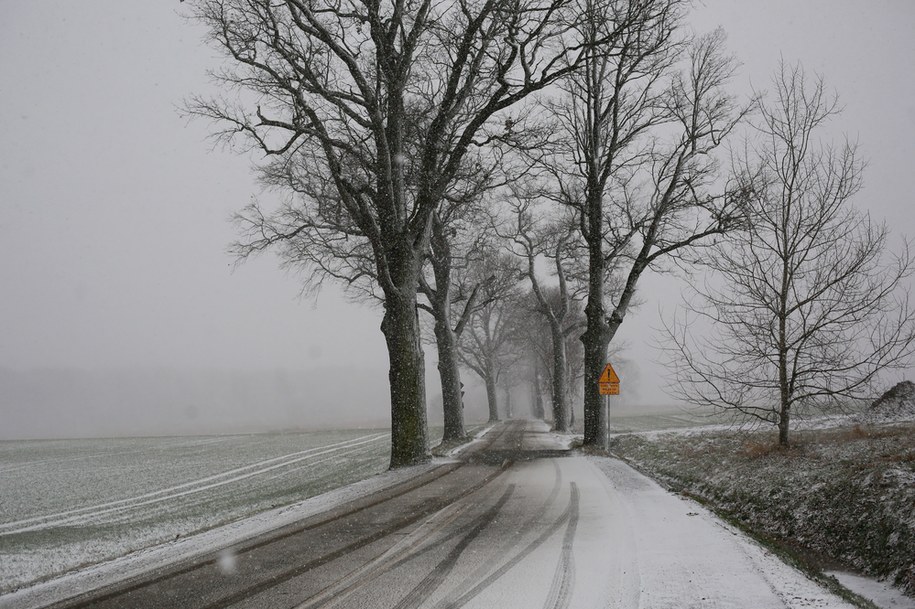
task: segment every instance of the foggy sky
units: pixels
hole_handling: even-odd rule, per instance
[[[200,28],[181,19],[179,2],[1,0],[0,5],[0,366],[23,375],[76,370],[90,376],[113,370],[242,371],[261,372],[350,368],[379,403],[366,405],[367,418],[386,417],[386,353],[379,329],[380,310],[348,303],[336,288],[329,287],[315,300],[298,298],[299,282],[279,269],[271,255],[245,264],[235,271],[226,247],[236,235],[227,218],[261,193],[250,172],[250,157],[211,147],[208,124],[183,120],[176,110],[186,96],[211,90],[204,70],[218,66],[218,54],[204,45]],[[856,204],[889,223],[896,238],[915,235],[915,221],[910,184],[915,156],[915,79],[913,75],[915,3],[823,0],[746,2],[710,0],[698,4],[691,20],[698,33],[722,25],[728,34],[728,46],[743,64],[733,90],[765,89],[780,57],[822,74],[839,93],[846,110],[830,127],[858,141],[869,166]],[[661,309],[669,313],[681,290],[675,278],[652,276],[645,281],[640,294],[644,306],[625,321],[620,334],[636,381],[624,386],[630,405],[672,402],[660,389],[660,375],[649,343]],[[0,388],[0,428],[48,426],[49,434],[61,433],[46,411],[31,411]],[[426,348],[429,397],[439,392],[432,347]],[[70,408],[75,417],[102,418],[107,410],[87,404]],[[285,405],[267,412],[268,423],[286,424]],[[139,429],[156,425],[144,405]],[[124,417],[141,405],[121,404]]]

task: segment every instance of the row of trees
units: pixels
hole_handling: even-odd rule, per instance
[[[477,313],[471,319],[459,347],[460,361],[482,381],[486,389],[490,421],[499,419],[498,396],[501,390],[505,396],[504,412],[511,414],[512,388],[526,386],[531,399],[530,410],[536,417],[547,418],[542,395],[550,394],[550,415],[557,429],[570,426],[570,402],[576,389],[573,381],[580,380],[582,353],[579,337],[584,326],[583,313],[579,302],[563,295],[563,288],[555,286],[540,286],[541,280],[536,274],[532,283],[523,259],[505,252],[492,250],[493,256],[480,267],[493,272],[500,280],[486,287]],[[556,317],[563,319],[556,336]]]
[[[256,201],[238,215],[242,235],[234,250],[240,258],[273,249],[287,265],[304,268],[310,289],[330,278],[384,307],[382,329],[389,353],[393,468],[428,458],[421,312],[429,313],[438,356],[447,440],[464,437],[460,363],[477,372],[486,383],[493,411],[497,375],[488,359],[503,343],[523,344],[520,320],[530,314],[527,354],[539,353],[525,367],[535,384],[549,378],[554,425],[568,430],[570,382],[583,389],[585,444],[600,443],[598,378],[613,339],[634,303],[638,284],[646,270],[704,262],[718,271],[738,262],[730,234],[751,234],[784,174],[756,163],[764,155],[753,149],[726,168],[720,150],[757,102],[740,105],[726,89],[736,64],[725,52],[722,32],[691,36],[684,25],[686,2],[679,0],[461,0],[446,4],[423,0],[195,0],[190,10],[228,60],[213,76],[226,87],[225,97],[190,99],[187,111],[220,124],[217,137],[265,155],[256,169],[282,201],[266,210]],[[778,110],[762,106],[761,145],[777,136]],[[905,355],[912,339],[908,329],[897,333],[897,347],[880,360],[885,365]],[[733,247],[706,253],[716,236]],[[582,366],[570,366],[569,350],[581,350]],[[896,282],[908,274],[907,257],[900,264]],[[855,182],[855,178],[829,173],[819,177]],[[691,355],[689,370],[698,371],[704,365]],[[786,83],[781,79],[793,91],[803,91],[803,82]],[[684,381],[716,380],[684,374]],[[882,293],[891,294],[896,283],[888,281]]]

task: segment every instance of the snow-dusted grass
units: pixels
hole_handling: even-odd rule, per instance
[[[0,594],[79,568],[187,536],[278,507],[289,505],[384,471],[388,464],[390,447],[388,430],[344,430],[314,432],[221,436],[0,442]],[[431,431],[435,442],[441,437],[441,429]]]
[[[841,565],[847,565],[872,576],[889,579],[910,592],[915,594],[915,423],[876,426],[860,425],[794,432],[791,449],[778,449],[772,432],[748,432],[709,431],[701,433],[632,434],[616,437],[614,451],[675,490],[700,498],[754,531]]]
[[[671,430],[706,426],[720,424],[722,419],[719,411],[705,408],[671,406],[661,409],[618,411],[611,406],[609,413],[609,424],[611,433],[622,433],[663,430]]]

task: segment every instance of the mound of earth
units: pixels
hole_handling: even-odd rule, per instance
[[[886,420],[907,420],[915,418],[915,383],[908,381],[902,381],[890,389],[879,398],[873,402],[867,414],[868,418]]]

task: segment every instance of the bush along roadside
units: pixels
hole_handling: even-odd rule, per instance
[[[915,597],[915,424],[907,424],[796,432],[794,445],[787,449],[778,449],[771,433],[718,432],[699,434],[665,434],[645,437],[636,435],[618,437],[613,451],[678,492],[692,495],[730,520],[763,538],[799,551],[834,566],[843,566],[893,583]]]

